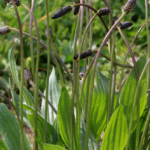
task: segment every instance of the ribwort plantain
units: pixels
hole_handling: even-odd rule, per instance
[[[31,73],[29,69],[25,68],[24,71],[24,79],[27,80],[31,79],[32,77]]]
[[[14,0],[14,3],[17,5],[15,6],[20,6],[21,4],[21,0]],[[12,4],[11,0],[3,0],[7,3],[10,3],[12,6]]]
[[[101,8],[99,13],[100,15],[101,16],[108,15],[110,12],[108,8],[106,6],[105,8]]]
[[[136,0],[128,0],[123,9],[124,12],[128,13],[132,10],[136,3]]]
[[[57,11],[53,14],[51,18],[54,19],[59,18],[70,12],[72,10],[72,6],[66,6],[62,8]]]
[[[121,30],[122,29],[126,29],[133,25],[133,23],[131,22],[125,21],[127,22],[124,22],[120,23]]]
[[[0,30],[0,35],[6,34],[10,32],[9,26],[3,26],[5,27],[1,27]]]
[[[53,37],[53,31],[51,27],[49,25],[49,34],[52,39]],[[47,38],[47,26],[45,29],[45,34]]]
[[[83,59],[88,57],[92,55],[92,50],[89,49],[81,53],[80,58],[81,59]],[[73,58],[76,60],[78,60],[78,54],[76,54]]]
[[[81,6],[76,6],[74,7],[73,8],[73,14],[76,15],[79,13],[80,7]],[[76,4],[81,3],[79,1],[75,1],[74,4]]]

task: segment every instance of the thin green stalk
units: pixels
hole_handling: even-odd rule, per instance
[[[22,150],[24,150],[24,145],[23,130],[23,91],[24,75],[24,57],[23,42],[22,29],[21,22],[17,8],[14,2],[14,0],[11,0],[12,3],[14,7],[17,18],[18,23],[19,27],[20,38],[20,42],[21,56],[21,77],[20,92],[20,104],[19,102],[20,108],[20,145],[21,143],[20,148]]]
[[[88,25],[89,19],[89,13],[88,8],[84,8],[86,9],[86,27]],[[87,38],[88,40],[88,35],[86,35],[84,44],[84,48],[87,49],[88,45],[88,43]],[[84,74],[86,72],[87,60],[89,59],[85,59],[84,62]],[[85,0],[85,4],[87,4],[87,0]],[[88,34],[88,33],[87,32],[87,34]]]
[[[131,47],[125,37],[121,29],[119,28],[121,27],[117,27],[118,30],[120,34],[124,40],[124,41],[126,44],[128,48],[133,62],[135,69],[136,76],[137,82],[139,78],[139,74],[136,62],[134,55],[132,51]]]
[[[56,66],[56,68],[59,74],[59,75],[61,79],[61,73],[62,75],[61,70],[59,64],[57,60],[51,51],[50,50],[50,54],[52,58],[53,59]],[[73,83],[73,81],[71,75],[70,74],[66,66],[65,68],[64,65],[62,65],[66,71],[69,77],[71,77],[70,80],[72,80]],[[10,30],[17,32],[19,32],[19,30],[15,28],[11,28],[10,26]],[[47,47],[44,43],[40,41],[40,43],[46,50],[47,48]],[[22,32],[23,34],[29,37],[30,35],[28,33]],[[37,41],[37,38],[32,36],[33,39]],[[40,56],[41,56],[41,55],[40,54]],[[35,56],[34,55],[34,57],[35,57]]]
[[[85,142],[86,140],[85,145],[85,150],[89,149],[88,148],[89,131],[90,125],[90,120],[91,108],[92,100],[94,85],[94,80],[96,69],[97,64],[98,60],[100,54],[102,49],[108,40],[113,31],[119,23],[123,18],[124,17],[126,13],[123,13],[120,17],[111,28],[108,32],[103,40],[103,41],[100,46],[98,51],[95,57],[93,68],[92,73],[90,86],[89,101],[89,105],[87,117],[87,121],[86,132]]]
[[[76,92],[76,96],[77,94],[76,99],[77,103],[76,107],[77,109],[76,113],[77,119],[77,126],[78,130],[79,140],[79,142],[81,138],[80,131],[80,118],[81,120],[80,115],[80,110],[81,108],[79,100],[79,78],[80,64],[80,59],[79,59],[76,64],[77,66],[75,74],[75,78],[76,86],[74,87]],[[81,12],[80,19],[80,23],[79,38],[79,47],[81,47],[82,32],[83,30],[83,22],[84,10],[82,5],[80,8],[80,14]]]
[[[46,12],[47,26],[47,49],[48,47],[47,52],[48,52],[47,57],[47,71],[46,86],[46,94],[45,109],[45,113],[44,128],[44,142],[46,143],[48,142],[47,131],[47,122],[48,108],[48,94],[49,90],[48,92],[49,86],[49,82],[50,68],[50,45],[49,40],[50,42],[49,26],[49,5],[48,0],[45,0]]]
[[[143,77],[147,67],[150,67],[148,66],[150,62],[150,61],[149,59],[145,66],[142,72],[138,81],[135,93],[135,95],[132,108],[132,113],[131,114],[129,127],[128,136],[126,148],[126,150],[128,150],[130,138],[132,127],[133,120],[134,112],[136,105],[137,102],[136,102],[139,95],[139,92],[141,81]]]
[[[89,11],[90,19],[89,17],[90,21],[87,25],[87,27],[84,34],[83,40],[84,42],[84,38],[85,39],[88,32],[88,28],[90,27],[89,43],[89,49],[92,49],[92,45],[93,35],[93,22],[92,18],[93,19],[96,17],[97,13],[96,13],[93,18],[92,14],[92,10]],[[88,97],[89,91],[90,77],[90,75],[88,75],[87,84],[86,82],[87,85],[86,86],[85,101],[84,111],[84,115],[85,121],[87,118],[86,119],[87,116],[88,102],[89,95]],[[90,64],[91,60],[91,58],[88,58],[88,66]],[[89,4],[92,8],[92,2],[93,1],[89,0]],[[98,10],[97,12],[99,12]],[[81,48],[82,50],[82,47]]]
[[[147,59],[149,59],[150,57],[150,39],[149,35],[150,37],[148,22],[148,0],[145,0],[145,9],[146,23],[147,39],[148,49],[148,55]],[[150,66],[149,66],[147,74],[147,89],[149,89],[150,87]],[[150,108],[150,94],[149,93],[147,100],[149,110]]]
[[[34,54],[33,45],[32,32],[32,25],[33,19],[31,15],[30,17],[30,49],[31,57],[31,61],[32,75],[34,76],[35,71],[34,68],[35,70],[34,63]],[[31,5],[31,11],[33,14],[34,8],[35,0],[32,0]]]
[[[36,87],[35,91],[34,100],[35,111],[34,116],[34,135],[37,139],[38,138],[37,127],[37,117],[38,101],[38,83],[39,85],[38,80],[38,70],[39,66],[40,54],[40,43],[39,32],[36,20],[33,14],[30,9],[23,4],[22,5],[31,15],[34,21],[37,34],[37,54],[36,65],[35,80]],[[34,148],[36,150],[38,150],[38,145],[35,139]]]
[[[56,55],[62,66],[64,67],[68,74],[68,78],[69,77],[71,82],[73,83],[73,80],[66,66],[62,60],[57,52],[57,50],[56,50],[52,41],[52,37],[50,40],[50,43],[54,52]],[[63,77],[61,70],[62,69],[59,69],[59,73],[61,82],[61,85],[64,86],[64,82]],[[59,68],[60,68],[60,67],[59,66]]]
[[[140,143],[139,149],[137,150],[142,150],[143,143],[145,138],[145,135],[149,126],[150,118],[150,110],[148,110],[148,113],[145,125],[143,131]]]
[[[74,150],[73,149],[73,140],[74,142],[73,136],[74,122],[74,107],[75,95],[75,91],[76,83],[77,82],[73,82],[72,87],[72,96],[71,107],[70,122],[70,128],[71,126],[70,131],[70,149]],[[77,20],[75,32],[74,41],[73,54],[75,55],[77,52],[76,48],[77,44],[77,40],[79,31],[80,21],[80,11],[77,19]],[[76,62],[77,61],[73,60],[73,77],[74,81],[75,81],[76,75]]]

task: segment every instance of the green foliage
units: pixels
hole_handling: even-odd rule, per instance
[[[123,111],[123,107],[121,106],[117,108],[113,114],[109,123],[105,132],[104,138],[102,144],[101,150],[123,150],[126,144],[127,140],[128,129],[127,126],[126,118]]]
[[[14,116],[8,109],[4,104],[0,104],[0,134],[1,134],[5,144],[8,150],[18,150],[18,149],[20,146],[20,134],[19,125],[17,120]],[[24,142],[25,144],[24,149],[26,150],[30,150],[31,148],[28,140],[27,139],[26,135],[24,133]]]
[[[126,81],[121,94],[120,101],[121,105],[125,106],[124,107],[124,111],[127,118],[127,121],[128,125],[129,125],[132,109],[135,93],[137,83],[135,74],[135,70],[134,67],[133,67]],[[147,93],[145,92],[146,90],[146,75],[145,73],[144,77],[141,82],[139,95],[140,99],[140,116],[141,116],[144,110],[146,104],[147,98]],[[146,63],[146,55],[143,55],[137,62],[137,63],[139,74],[140,75]],[[136,121],[137,117],[137,108],[134,113],[134,121]],[[136,124],[136,122],[133,127],[134,128]]]

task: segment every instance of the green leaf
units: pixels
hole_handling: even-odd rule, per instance
[[[9,51],[8,57],[9,57],[10,68],[13,78],[19,89],[20,89],[20,81],[19,81],[17,69],[16,64],[14,58],[14,47],[12,47]],[[30,106],[34,106],[34,101],[33,97],[28,90],[24,87],[23,88],[23,96],[26,103],[27,104]]]
[[[46,150],[66,150],[66,149],[56,145],[48,144],[43,143],[43,149]]]
[[[137,82],[136,79],[135,70],[133,67],[123,87],[122,94],[121,92],[120,102],[124,107],[124,111],[127,118],[127,121],[128,125],[129,125],[131,113],[132,111],[132,109],[134,98]],[[146,103],[147,99],[146,86],[146,74],[145,74],[141,82],[140,87],[139,98],[140,96],[140,116],[141,116],[144,110]],[[140,75],[146,63],[146,55],[143,55],[137,62],[138,72],[139,70],[139,75]],[[134,116],[134,120],[135,124],[134,122],[133,127],[134,128],[136,124],[135,123],[137,117],[136,113],[137,111],[135,108]]]
[[[7,149],[3,140],[1,138],[0,140],[0,150],[7,150]]]
[[[107,78],[97,70],[97,86],[95,90],[94,91],[92,102],[91,113],[90,125],[90,129],[94,135],[97,141],[100,139],[101,134],[104,129],[106,124],[107,110],[108,93],[109,87],[109,82],[108,78]]]
[[[65,87],[62,88],[62,89],[60,98],[58,108],[58,116],[59,128],[61,136],[63,140],[68,148],[70,147],[70,118],[71,100],[67,91]],[[81,145],[78,137],[76,124],[74,124],[74,149],[76,150],[76,149],[80,150],[81,149]]]
[[[0,104],[0,134],[1,134],[5,144],[8,150],[18,150],[18,149],[20,146],[20,130],[18,122],[14,116],[8,109],[4,104]],[[24,149],[27,150],[31,150],[30,144],[26,137],[25,133],[24,136]]]
[[[99,145],[96,140],[91,131],[90,131],[89,135],[88,148],[90,150],[99,150]],[[86,126],[83,120],[81,120],[81,140],[82,150],[84,150],[85,144],[85,140],[86,130]]]
[[[48,94],[48,98],[56,109],[58,110],[58,105],[60,97],[60,91],[57,81],[55,74],[55,70],[54,67],[49,78],[49,85]],[[52,125],[56,117],[56,115],[49,105],[48,106],[48,120]],[[43,116],[45,116],[45,99],[42,99],[41,111]]]
[[[127,140],[127,136],[128,132],[126,118],[124,114],[123,107],[124,106],[121,106],[117,108],[113,114],[109,123],[108,124],[107,128],[106,129],[102,143],[102,145],[101,150],[123,150],[126,144]]]
[[[38,138],[41,142],[44,142],[44,120],[43,115],[42,117],[40,113],[38,113],[37,116],[37,124]],[[35,112],[34,108],[31,107],[25,104],[22,106],[27,110],[27,114],[26,114],[28,119],[29,119],[30,122],[32,126],[32,130],[34,130],[34,110]],[[47,123],[47,131],[48,141],[51,142],[51,138],[54,138],[52,137],[51,136],[51,131],[53,127],[52,126],[48,121]]]
[[[14,104],[14,106],[15,106],[17,110],[19,115],[20,115],[19,102],[20,102],[19,97],[12,88],[10,88],[13,100]],[[26,125],[31,129],[32,129],[32,127],[26,115],[25,110],[23,113],[23,120]]]

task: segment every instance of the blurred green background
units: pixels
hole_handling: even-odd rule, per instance
[[[58,19],[52,20],[51,17],[54,12],[59,9],[67,5],[73,5],[73,0],[55,0],[49,1],[49,5],[50,15],[49,14],[50,21],[50,25],[53,30],[53,36],[54,34],[53,42],[62,59],[65,63],[70,71],[72,70],[73,50],[73,45],[74,35],[76,24],[77,16],[74,16],[72,12]],[[19,73],[20,71],[20,53],[19,38],[19,34],[13,31],[6,35],[0,35],[0,93],[10,97],[9,90],[9,84],[11,77],[9,66],[8,57],[8,52],[11,46],[15,45],[15,57]],[[137,0],[137,4],[130,14],[126,15],[123,21],[131,21],[133,24],[133,26],[123,31],[130,44],[138,30],[145,22],[145,7],[144,0]],[[0,27],[7,25],[11,27],[18,28],[17,19],[13,7],[10,5],[8,5],[2,0],[0,2]],[[37,20],[40,36],[40,40],[46,44],[45,30],[46,24],[46,16],[45,0],[40,0],[35,2],[34,14]],[[97,50],[106,34],[106,31],[98,17],[95,17],[93,24],[93,45],[92,50]],[[136,57],[138,58],[147,51],[147,40],[146,29],[144,28],[139,35],[134,44],[132,48]],[[45,88],[46,75],[47,61],[47,52],[41,45],[40,49],[41,53],[40,61],[39,76],[39,87],[42,92]],[[118,62],[123,63],[124,58],[127,51],[127,47],[125,46],[124,42],[121,37],[117,30],[115,32],[115,43],[116,57]],[[21,18],[23,31],[29,33],[29,24],[30,16],[28,12],[22,6],[18,6],[18,10]],[[111,0],[111,5],[114,19],[119,18],[122,12],[122,8],[127,0]],[[31,69],[30,43],[29,38],[23,35],[24,47],[25,67]],[[107,60],[103,58],[99,58],[99,65],[101,72],[107,76],[109,76],[110,64]],[[106,6],[103,0],[94,0],[93,7],[97,10],[101,8]],[[31,0],[22,0],[22,3],[31,8]],[[66,83],[70,88],[72,83],[70,83],[64,70],[64,75]],[[117,83],[119,79],[121,71],[121,68],[117,66]],[[86,24],[86,17],[84,12],[83,34],[85,30]],[[106,45],[103,50],[103,53],[109,56],[108,49]],[[104,15],[104,19],[108,25],[109,23],[109,17]],[[36,43],[34,40],[34,53],[36,58]],[[132,64],[129,55],[127,62],[128,64]],[[33,36],[36,36],[34,25],[33,26]],[[83,61],[81,61],[81,71],[83,71],[83,65]],[[52,58],[51,60],[51,69],[54,65]],[[125,73],[129,73],[129,69],[125,69]]]

